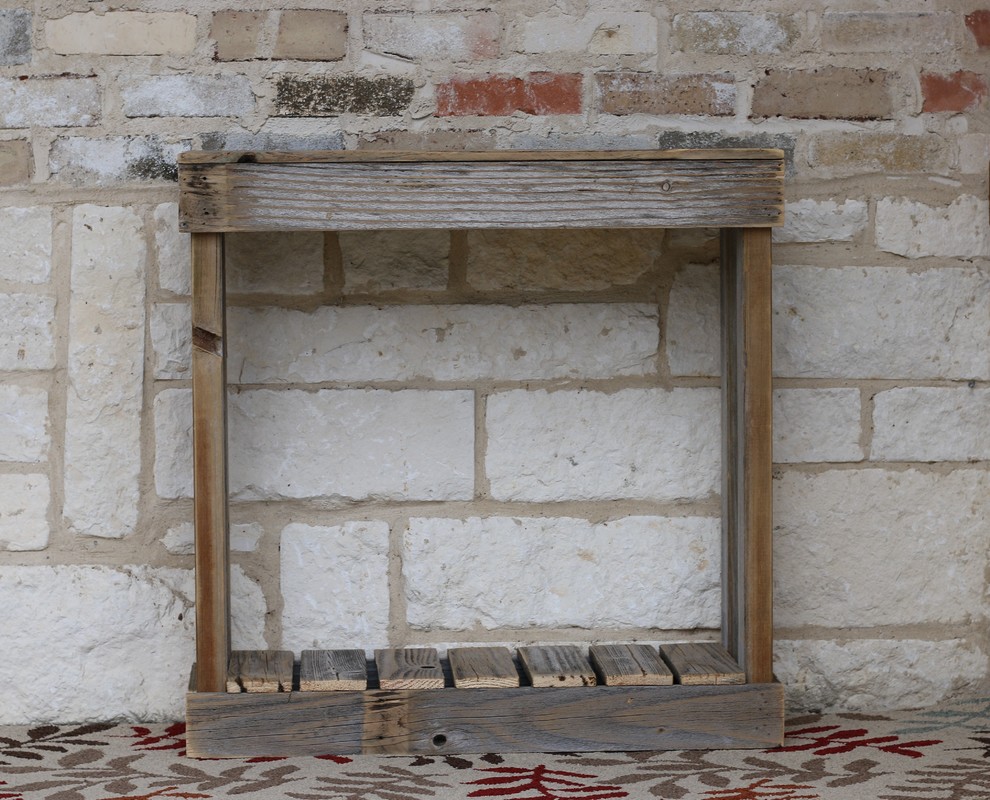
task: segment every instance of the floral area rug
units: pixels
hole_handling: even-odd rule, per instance
[[[186,757],[183,723],[151,725],[99,724],[0,728],[0,800],[150,800],[154,798],[290,798],[301,800],[466,800],[470,798],[504,798],[508,800],[604,800],[612,798],[742,800],[990,800],[990,697],[976,698],[933,709],[884,715],[842,714],[805,716],[789,720],[784,746],[762,751],[677,751],[638,753],[424,756],[339,756],[197,760]]]

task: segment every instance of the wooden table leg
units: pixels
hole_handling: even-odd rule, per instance
[[[228,498],[227,492],[225,307],[223,234],[192,233],[192,363],[195,537],[197,692],[224,692],[226,687],[226,674],[230,648]]]
[[[765,683],[773,680],[772,559],[772,408],[771,335],[772,305],[771,268],[771,230],[764,228],[722,229],[721,240],[721,285],[723,442],[723,643],[745,671],[748,682]]]

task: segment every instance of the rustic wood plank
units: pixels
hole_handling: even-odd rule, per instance
[[[683,685],[722,685],[743,684],[747,678],[739,665],[722,645],[713,643],[687,643],[662,645],[660,651],[669,664],[678,682]]]
[[[772,226],[782,223],[783,160],[741,158],[732,160],[622,160],[450,162],[396,162],[187,164],[180,168],[180,228],[190,231],[299,230],[361,230],[407,228],[568,228],[732,226]]]
[[[568,151],[468,151],[452,152],[430,151],[189,151],[178,154],[178,164],[278,163],[314,163],[490,162],[648,160],[716,160],[733,159],[779,160],[784,158],[783,150],[770,148],[709,149]]]
[[[297,692],[274,694],[191,694],[187,696],[187,744],[190,757],[299,756],[331,753],[344,754],[576,752],[720,748],[769,748],[780,744],[783,736],[783,689],[778,683],[731,686],[684,686],[568,688],[547,691],[529,688],[467,689],[452,691]]]
[[[329,691],[364,690],[368,688],[367,662],[364,651],[359,649],[345,649],[343,650],[303,650],[301,654],[300,673],[300,691]]]
[[[721,280],[722,284],[723,492],[723,644],[743,668],[750,682],[772,682],[773,621],[772,616],[772,498],[771,237],[765,228],[722,231]]]
[[[195,233],[191,242],[192,274],[192,374],[196,617],[196,656],[199,690],[212,692],[225,690],[230,647],[228,498],[227,493],[225,306],[223,248],[223,234]]]
[[[518,648],[521,662],[530,683],[535,687],[552,687],[595,686],[597,682],[594,670],[583,649],[572,645],[561,645],[557,646],[531,646]]]
[[[425,648],[375,649],[375,660],[379,676],[379,684],[382,689],[400,690],[405,689],[444,689],[444,678],[437,649]]]
[[[503,647],[474,647],[470,648],[452,648],[447,652],[455,687],[460,688],[485,688],[516,687],[520,686],[520,678],[510,651]]]
[[[673,673],[660,657],[657,648],[641,644],[604,644],[590,647],[590,658],[600,683],[609,686],[645,686],[668,685],[673,684]]]
[[[226,681],[227,692],[235,693],[246,692],[268,693],[279,692],[291,692],[293,685],[293,675],[294,657],[292,651],[273,651],[265,650],[257,651],[235,650],[231,652]]]

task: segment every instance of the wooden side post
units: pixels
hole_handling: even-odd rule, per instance
[[[772,513],[771,230],[766,228],[734,228],[721,230],[721,289],[723,430],[723,643],[745,671],[748,683],[764,683],[773,681],[772,556]]]
[[[192,233],[192,362],[195,542],[197,692],[224,692],[230,648],[228,498],[226,439],[226,366],[225,339],[224,234]]]

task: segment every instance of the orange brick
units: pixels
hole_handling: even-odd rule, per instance
[[[576,114],[581,113],[582,76],[578,74],[532,73],[523,78],[499,75],[492,75],[479,78],[454,78],[436,88],[437,116],[462,116],[469,115],[508,116],[518,111],[531,115]]]
[[[990,48],[990,10],[983,9],[975,11],[965,17],[966,26],[974,38],[979,48]]]
[[[928,73],[921,73],[921,84],[923,99],[923,112],[961,112],[976,106],[987,95],[988,89],[986,81],[979,73],[961,70],[949,75],[940,75]]]

